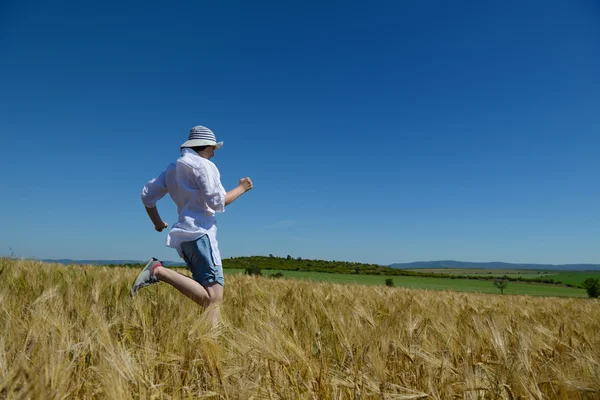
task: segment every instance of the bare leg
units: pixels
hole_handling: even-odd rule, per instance
[[[211,306],[208,311],[208,316],[212,323],[215,328],[218,324],[220,319],[220,306],[223,300],[223,287],[218,283],[213,283],[205,287],[205,288],[210,298],[210,302]]]
[[[201,306],[206,307],[211,303],[211,297],[208,291],[204,287],[194,280],[187,276],[183,275],[164,267],[157,267],[154,272],[155,276],[158,280],[166,283],[172,286]]]

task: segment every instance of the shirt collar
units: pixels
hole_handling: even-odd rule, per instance
[[[211,161],[204,158],[200,156],[197,152],[190,148],[183,148],[182,150],[181,148],[182,157],[187,157],[191,158],[191,161],[198,164],[201,163],[206,163],[204,162],[212,163]]]

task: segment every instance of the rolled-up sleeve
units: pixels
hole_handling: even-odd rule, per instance
[[[157,201],[161,199],[168,193],[168,189],[166,183],[166,170],[157,177],[151,180],[142,188],[141,198],[144,205],[149,208],[155,208]]]
[[[221,183],[219,174],[217,170],[212,171],[211,169],[204,167],[200,168],[195,168],[194,170],[199,188],[202,192],[208,206],[215,212],[225,212],[225,200],[226,192]]]

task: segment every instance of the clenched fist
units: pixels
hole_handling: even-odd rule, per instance
[[[161,231],[168,227],[168,224],[166,222],[162,222],[160,223],[155,225],[155,230],[158,232],[163,232]]]
[[[239,184],[240,187],[246,192],[252,189],[253,187],[253,185],[251,179],[248,177],[240,179]]]

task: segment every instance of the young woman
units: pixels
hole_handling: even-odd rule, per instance
[[[220,180],[220,174],[215,164],[210,160],[223,143],[217,142],[214,133],[204,126],[195,126],[191,130],[187,141],[181,145],[181,156],[176,162],[171,164],[156,178],[148,182],[143,188],[141,198],[156,231],[160,232],[168,226],[161,218],[156,207],[156,202],[168,193],[177,206],[179,218],[168,234],[166,245],[176,249],[192,273],[193,279],[164,267],[156,258],[152,258],[141,272],[130,289],[133,297],[141,288],[157,282],[164,282],[174,287],[197,303],[205,307],[221,302],[223,298],[224,279],[220,254],[217,241],[216,212],[225,212],[224,208],[253,187],[252,181],[248,177],[240,179],[238,186],[228,192],[224,190]],[[218,312],[214,311],[212,317],[213,323],[217,322]]]

